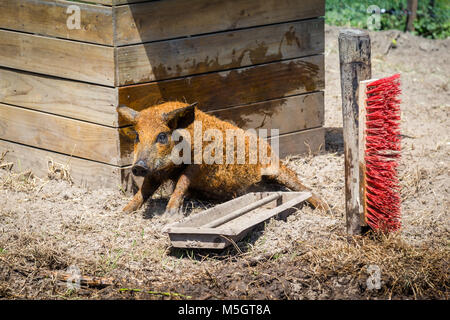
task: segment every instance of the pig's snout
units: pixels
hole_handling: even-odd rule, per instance
[[[133,165],[132,170],[133,175],[138,176],[145,176],[148,174],[149,170],[149,169],[145,162],[141,160],[139,160]]]

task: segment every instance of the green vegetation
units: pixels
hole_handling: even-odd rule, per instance
[[[368,18],[373,14],[366,12],[370,5],[376,5],[381,9],[380,18],[380,30],[395,29],[404,30],[406,23],[406,16],[407,0],[326,0],[326,23],[332,25],[357,27],[367,29]],[[428,38],[439,39],[444,39],[450,36],[450,0],[418,0],[417,18],[414,22],[415,29],[414,34]]]

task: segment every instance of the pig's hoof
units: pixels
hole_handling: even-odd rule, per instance
[[[129,204],[125,206],[122,210],[124,213],[131,213],[139,209],[140,206],[135,204],[136,203],[129,203]]]

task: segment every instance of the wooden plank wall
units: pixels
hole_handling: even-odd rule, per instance
[[[136,186],[129,166],[125,167],[118,167],[63,154],[7,141],[0,139],[0,155],[6,152],[4,162],[11,162],[13,165],[12,169],[18,172],[22,172],[30,170],[37,176],[43,178],[47,177],[49,172],[49,165],[53,164],[57,168],[68,168],[72,180],[75,184],[91,188],[104,187],[119,189],[129,193],[135,190]]]
[[[0,151],[9,150],[5,159],[13,162],[16,170],[32,169],[36,175],[46,176],[48,160],[70,165],[72,177],[77,184],[86,184],[92,187],[105,186],[117,188],[122,184],[126,189],[130,184],[122,183],[130,173],[122,161],[116,108],[119,99],[115,85],[115,57],[113,21],[113,7],[96,4],[58,0],[0,0]],[[72,4],[80,7],[81,29],[69,29],[66,22],[71,13],[66,11]]]
[[[116,84],[119,88],[119,102],[137,110],[141,110],[162,101],[177,100],[189,102],[198,101],[200,109],[236,124],[245,129],[257,127],[266,128],[280,127],[280,134],[290,134],[289,138],[280,139],[285,154],[305,152],[303,140],[315,133],[318,138],[312,139],[311,148],[314,153],[324,141],[323,125],[324,53],[324,20],[319,17],[324,15],[324,1],[289,1],[279,0],[259,1],[245,0],[227,1],[211,0],[207,7],[202,0],[185,1],[161,1],[117,7],[115,13],[118,30],[116,39],[117,47]],[[156,10],[159,14],[153,19],[145,19]],[[310,132],[301,131],[318,128]]]
[[[115,108],[120,102],[140,110],[156,103],[172,99],[198,102],[201,109],[244,128],[280,128],[280,144],[283,155],[307,151],[303,142],[307,139],[314,150],[323,143],[324,35],[324,12],[324,1],[310,0],[227,0],[171,0],[157,1],[135,0],[91,0],[80,2],[60,0],[8,0],[0,2],[0,125],[0,147],[17,147],[13,157],[32,155],[42,159],[52,154],[59,159],[73,159],[74,171],[86,169],[115,177],[114,181],[122,180],[131,161],[132,143],[125,134],[128,124],[118,118]],[[76,4],[81,10],[81,29],[67,29],[68,8]],[[96,182],[79,173],[79,181]],[[37,163],[27,160],[31,166]]]

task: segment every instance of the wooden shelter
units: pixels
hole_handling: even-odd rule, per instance
[[[324,19],[325,0],[168,0],[154,1],[132,0],[85,0],[81,2],[57,0],[0,0],[0,151],[9,150],[6,157],[19,170],[32,169],[38,176],[47,174],[49,161],[67,166],[74,181],[79,184],[130,189],[133,141],[126,135],[131,126],[118,117],[116,107],[122,103],[139,111],[158,102],[172,100],[198,101],[200,109],[244,128],[280,128],[280,156],[318,150],[324,143]]]

